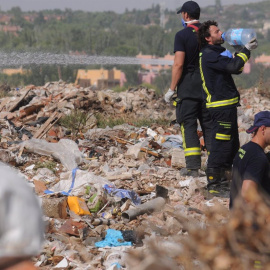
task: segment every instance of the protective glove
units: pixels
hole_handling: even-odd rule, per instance
[[[245,46],[249,51],[256,49],[258,47],[258,43],[256,38],[253,38],[252,40],[248,42]]]
[[[169,89],[165,95],[164,94],[164,98],[165,102],[169,103],[170,102],[173,95],[174,95],[175,91],[174,91],[169,88]]]

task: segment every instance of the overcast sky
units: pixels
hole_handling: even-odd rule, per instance
[[[10,9],[15,6],[19,6],[23,11],[31,11],[35,10],[37,11],[45,9],[61,9],[70,8],[74,10],[97,11],[114,11],[118,13],[124,12],[126,8],[130,10],[134,8],[139,9],[145,9],[151,7],[152,4],[164,4],[164,6],[170,10],[175,10],[179,8],[187,0],[0,0],[0,8],[5,11]],[[221,0],[222,5],[239,4],[249,3],[254,2],[259,2],[262,0]],[[215,4],[215,0],[197,0],[197,3],[202,7]]]

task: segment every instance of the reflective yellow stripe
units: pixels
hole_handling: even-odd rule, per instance
[[[218,121],[218,124],[224,128],[227,129],[231,129],[231,124],[232,126],[231,122],[224,122]]]
[[[243,53],[239,53],[239,54],[236,55],[240,57],[241,57],[245,63],[249,60],[248,59],[247,55]]]
[[[230,140],[231,139],[231,135],[222,134],[218,133],[216,133],[216,137],[214,138],[221,140]]]
[[[195,147],[191,148],[186,148],[184,151],[184,155],[186,156],[201,155],[201,149],[198,147]]]
[[[225,100],[213,102],[206,103],[206,107],[209,108],[217,107],[226,106],[234,104],[237,104],[239,100],[239,98],[237,97],[229,100]]]
[[[221,192],[214,190],[209,190],[209,193],[214,194],[219,194]]]
[[[207,102],[211,102],[211,95],[208,90],[206,86],[206,84],[202,69],[202,53],[200,53],[200,58],[199,62],[200,66],[200,70],[201,78],[203,83],[202,85],[204,90],[207,95],[207,99],[206,97]]]
[[[183,147],[185,150],[186,146],[185,137],[185,133],[184,130],[185,132],[184,126],[185,125],[181,124],[181,130],[183,141]]]
[[[243,67],[238,71],[243,71],[244,69],[244,67]]]
[[[257,269],[262,269],[262,265],[260,261],[254,261],[254,268]]]

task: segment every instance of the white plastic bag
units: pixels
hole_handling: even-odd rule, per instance
[[[23,143],[24,147],[30,152],[31,152],[42,155],[51,156],[58,160],[65,166],[67,170],[72,170],[76,168],[83,160],[83,156],[79,149],[77,145],[74,141],[67,139],[62,139],[57,143],[50,143],[44,140],[40,139],[31,139],[24,142]]]

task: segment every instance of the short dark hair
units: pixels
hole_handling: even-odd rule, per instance
[[[188,13],[187,11],[188,16],[189,14],[190,19],[194,20],[198,20],[200,17],[200,13]]]
[[[198,33],[199,43],[201,48],[208,44],[208,43],[205,38],[208,37],[210,37],[210,26],[218,26],[217,22],[209,20],[201,24],[200,29],[199,27]]]

